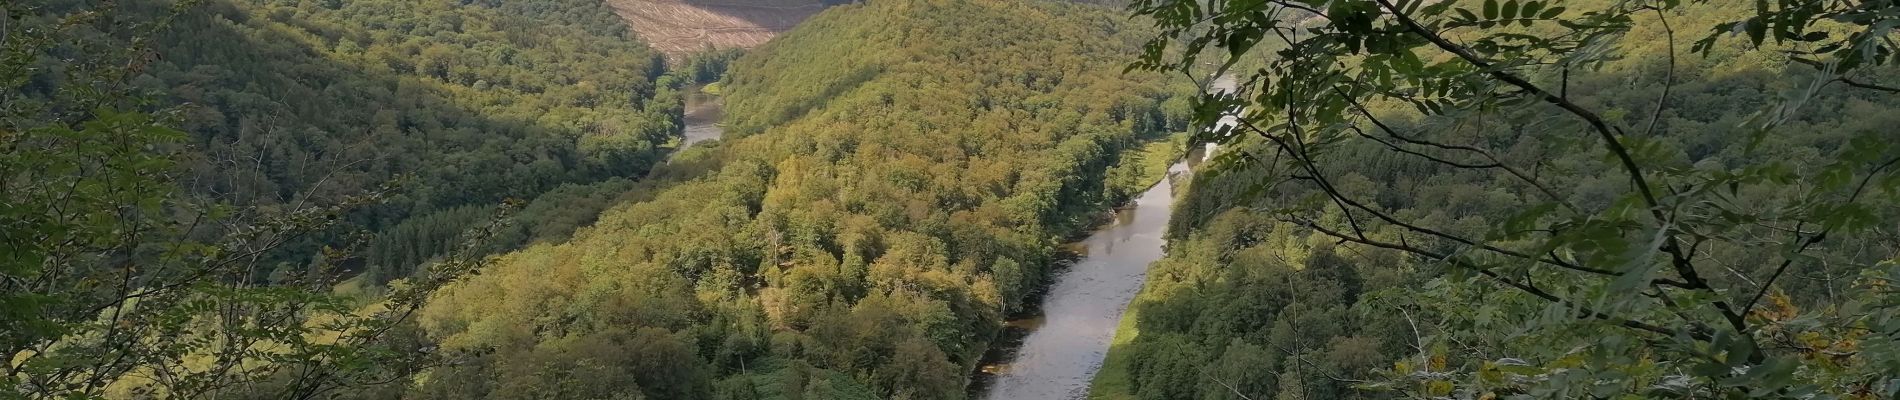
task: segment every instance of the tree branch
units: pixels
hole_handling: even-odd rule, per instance
[[[1843,76],[1835,80],[1856,88],[1868,89],[1893,93],[1900,93],[1900,87],[1893,87],[1858,81],[1848,78]]]
[[[1588,123],[1628,172],[1632,181],[1644,198],[1645,204],[1654,209],[1659,204],[1639,166],[1626,148],[1616,137],[1615,131],[1597,114],[1558,95],[1551,93],[1524,79],[1498,68],[1462,47],[1436,34],[1418,23],[1396,7],[1388,0],[1374,0],[1382,6],[1401,24],[1437,47],[1458,57],[1479,68],[1492,77],[1525,91],[1582,119]]]
[[[1442,161],[1437,158],[1401,149],[1382,140],[1374,140],[1400,151],[1426,158],[1433,161],[1462,168],[1496,168],[1501,169],[1527,183],[1573,213],[1582,214],[1580,209],[1545,185],[1514,167],[1504,163],[1490,151],[1472,146],[1460,145],[1451,145],[1417,139],[1402,134],[1376,117],[1359,101],[1341,88],[1335,86],[1333,90],[1344,99],[1361,115],[1386,134],[1407,143],[1432,147],[1448,150],[1459,150],[1476,153],[1491,161],[1489,165],[1471,165]],[[1354,125],[1353,130],[1363,136],[1371,138]]]
[[[1496,67],[1465,48],[1449,41],[1415,21],[1388,0],[1374,0],[1388,10],[1390,15],[1406,28],[1440,49],[1450,53],[1484,71],[1487,75],[1516,87],[1585,121],[1602,141],[1609,152],[1617,158],[1657,223],[1666,225],[1670,219],[1663,210],[1640,166],[1618,138],[1621,130],[1613,128],[1595,113],[1561,96],[1552,93],[1523,78]],[[1661,249],[1668,253],[1672,264],[1688,288],[1715,292],[1699,275],[1687,256],[1683,254],[1679,241],[1674,235],[1669,235]],[[1711,302],[1737,332],[1747,332],[1746,320],[1723,300]]]
[[[1773,283],[1780,278],[1793,263],[1796,259],[1789,257],[1784,260],[1770,277],[1759,285],[1757,292],[1749,301],[1741,311],[1745,315],[1751,312],[1770,289]],[[1863,177],[1854,190],[1847,199],[1846,204],[1854,204],[1872,179],[1888,168],[1900,163],[1900,157],[1896,157],[1871,169],[1867,176]],[[1824,229],[1802,241],[1793,253],[1797,254],[1805,252],[1809,247],[1822,241],[1828,236],[1830,230]],[[1798,238],[1804,223],[1798,223],[1793,230]]]
[[[1604,275],[1618,275],[1615,271],[1601,269],[1572,264],[1556,258],[1544,258],[1517,251],[1501,248],[1488,244],[1478,242],[1409,223],[1388,215],[1350,198],[1339,192],[1329,184],[1324,183],[1324,179],[1316,168],[1307,166],[1308,173],[1316,176],[1309,177],[1320,183],[1320,189],[1326,192],[1329,198],[1348,213],[1348,220],[1354,224],[1353,228],[1360,238],[1364,238],[1361,228],[1351,218],[1351,212],[1355,209],[1365,212],[1382,221],[1413,231],[1508,256],[1555,266],[1576,271]],[[1270,134],[1243,120],[1241,124],[1279,146],[1286,152],[1297,152],[1276,136]],[[1305,165],[1311,165],[1310,159],[1304,157],[1300,154],[1293,155]]]
[[[1346,236],[1339,232],[1321,226],[1311,221],[1287,218],[1282,217],[1282,221],[1299,225],[1327,235],[1337,237],[1347,241],[1375,247],[1405,252],[1451,263],[1473,270],[1503,284],[1544,300],[1576,309],[1579,316],[1612,322],[1623,327],[1668,336],[1675,335],[1675,331],[1639,321],[1609,315],[1555,295],[1532,285],[1505,277],[1491,270],[1445,255],[1407,245],[1396,244],[1367,239],[1359,239]],[[1710,335],[1694,332],[1688,332],[1691,337],[1700,340],[1711,340]]]
[[[1648,8],[1654,10],[1665,31],[1668,55],[1668,64],[1666,68],[1664,85],[1655,109],[1644,133],[1645,136],[1651,135],[1657,126],[1669,98],[1675,82],[1674,75],[1677,64],[1676,48],[1674,42],[1675,37],[1673,29],[1670,25],[1663,10],[1653,6]]]

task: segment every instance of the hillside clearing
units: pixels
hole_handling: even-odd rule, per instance
[[[710,48],[751,48],[767,41],[823,9],[826,5],[816,0],[727,0],[720,2],[693,0],[608,0],[607,4],[620,16],[627,21],[630,27],[653,48],[674,57]]]

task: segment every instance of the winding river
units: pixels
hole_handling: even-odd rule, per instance
[[[1007,333],[998,347],[1014,354],[1001,357],[1008,361],[985,366],[978,376],[981,398],[993,400],[1065,400],[1086,398],[1091,379],[1101,367],[1123,313],[1144,284],[1148,266],[1164,256],[1164,234],[1170,218],[1176,179],[1209,157],[1216,148],[1211,144],[1195,149],[1169,168],[1168,177],[1141,194],[1131,206],[1117,210],[1113,220],[1076,245],[1083,257],[1055,277],[1042,302],[1039,316],[1008,322],[1008,329],[1019,334],[1026,331],[1019,345],[1010,342],[1014,336]],[[1232,91],[1236,81],[1224,76],[1214,81],[1211,90]],[[1235,123],[1230,115],[1219,123],[1226,126]]]

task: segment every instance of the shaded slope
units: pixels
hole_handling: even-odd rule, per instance
[[[363,229],[379,233],[364,266],[382,278],[404,276],[411,267],[459,241],[454,237],[505,199],[531,200],[559,187],[625,180],[642,174],[665,153],[664,145],[678,135],[679,98],[668,88],[654,87],[662,66],[654,52],[639,44],[597,1],[565,0],[518,4],[391,0],[313,1],[211,0],[184,13],[153,37],[154,61],[130,81],[163,102],[191,104],[181,114],[181,127],[191,135],[181,181],[194,196],[236,206],[248,214],[268,215],[294,207],[334,204],[400,179],[402,186],[387,200],[355,214],[341,231]],[[291,268],[307,263],[318,247],[346,243],[349,232],[328,232],[288,243],[279,257]],[[161,18],[170,2],[133,0],[114,13],[127,26]],[[81,9],[86,1],[45,1],[50,10]],[[59,79],[60,70],[48,68],[45,79]]]

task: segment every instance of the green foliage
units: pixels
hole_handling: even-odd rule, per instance
[[[1360,288],[1370,284],[1397,285],[1414,280],[1405,272],[1390,270],[1394,261],[1383,254],[1343,253],[1333,243],[1308,238],[1295,227],[1276,224],[1266,214],[1230,211],[1202,225],[1193,235],[1171,242],[1168,257],[1152,266],[1148,282],[1134,303],[1140,335],[1112,352],[1129,360],[1115,374],[1127,374],[1127,393],[1097,393],[1101,395],[1123,394],[1142,399],[1218,398],[1335,397],[1350,390],[1345,383],[1334,378],[1350,379],[1376,367],[1389,365],[1392,340],[1399,337],[1389,314],[1356,315],[1348,309],[1363,307]],[[1204,175],[1194,185],[1209,184],[1212,179],[1252,179],[1236,175],[1210,179]]]
[[[449,351],[476,363],[505,364],[513,355],[568,338],[617,329],[660,329],[682,338],[696,352],[674,360],[715,371],[702,380],[719,399],[963,398],[966,374],[996,335],[1003,315],[1021,309],[1027,294],[1045,280],[1059,242],[1094,223],[1101,210],[1142,187],[1128,187],[1173,151],[1147,147],[1181,126],[1168,126],[1161,105],[1189,89],[1155,74],[1119,72],[1142,36],[1108,10],[1049,2],[916,0],[838,6],[733,63],[724,84],[729,122],[743,135],[674,159],[673,165],[704,165],[677,184],[614,208],[564,243],[539,244],[505,256],[492,268],[433,299],[422,324]],[[518,378],[491,368],[469,368],[500,383]],[[661,173],[684,172],[669,165]]]
[[[446,201],[391,200],[389,180],[415,171],[414,161],[438,162],[500,148],[463,148],[426,140],[475,139],[492,133],[499,144],[542,135],[532,146],[573,146],[576,131],[517,122],[496,123],[445,99],[460,86],[404,72],[378,71],[337,58],[353,45],[394,45],[389,29],[421,34],[446,28],[352,16],[333,20],[337,11],[374,13],[335,2],[280,3],[108,2],[41,1],[0,4],[0,187],[10,194],[0,213],[0,289],[0,386],[5,398],[300,398],[390,395],[385,383],[404,380],[437,360],[412,319],[425,298],[480,266],[484,244],[502,230],[491,207],[507,192],[487,191]],[[348,227],[392,224],[408,212],[462,205],[448,221],[404,232],[434,242],[418,244],[432,261],[368,301],[331,294],[337,279],[363,270],[358,254],[370,243]],[[610,119],[620,116],[548,95],[511,93],[499,102]],[[384,5],[424,7],[407,15],[429,17],[435,22],[484,24],[497,15],[479,9],[392,2]],[[433,35],[429,40],[456,39],[458,45],[513,53],[480,38]],[[630,173],[604,166],[576,169],[574,177]],[[394,131],[369,132],[371,116],[386,117]],[[522,72],[533,64],[485,69],[480,73]],[[439,188],[476,191],[462,180]],[[625,40],[619,30],[588,31]],[[601,77],[621,74],[609,63]],[[672,354],[693,351],[675,344]],[[409,262],[426,256],[404,252]],[[561,27],[561,36],[581,30]]]
[[[710,50],[695,54],[673,70],[678,73],[688,78],[694,83],[715,83],[721,79],[731,63],[745,53],[739,49],[722,49],[718,50]]]
[[[571,399],[707,399],[711,394],[706,368],[693,360],[692,348],[664,330],[649,328],[632,333],[609,331],[540,343],[534,350],[501,360],[499,374],[510,378],[497,381],[498,386],[487,396],[502,399],[533,399],[548,398]],[[443,384],[456,384],[455,379],[448,379]]]
[[[1382,0],[1223,2],[1149,0],[1131,6],[1162,29],[1135,68],[1191,72],[1210,64],[1238,75],[1242,90],[1208,95],[1195,105],[1197,126],[1236,114],[1239,124],[1210,129],[1201,138],[1223,143],[1224,163],[1201,175],[1179,209],[1169,256],[1138,300],[1140,336],[1125,351],[1166,364],[1172,355],[1141,350],[1194,351],[1209,359],[1236,341],[1277,351],[1277,392],[1247,392],[1246,397],[1723,397],[1872,398],[1892,395],[1891,334],[1865,325],[1888,316],[1863,304],[1883,301],[1895,251],[1899,149],[1889,144],[1896,90],[1867,77],[1891,76],[1894,3],[1758,2],[1752,9],[1719,2],[1470,0],[1433,2]],[[1131,376],[1136,396],[1181,399],[1195,394],[1145,392],[1144,379],[1168,385],[1206,384],[1244,371],[1223,368],[1189,379],[1170,368]],[[1228,290],[1258,276],[1262,262],[1309,276],[1307,283]],[[1235,394],[1230,385],[1216,384],[1197,393]],[[1719,32],[1705,38],[1677,35],[1706,28]]]
[[[188,133],[179,162],[185,173],[177,180],[194,197],[263,210],[283,210],[310,203],[330,203],[395,180],[403,189],[377,205],[350,214],[347,226],[375,232],[382,242],[404,243],[401,257],[376,256],[368,267],[401,275],[458,243],[455,234],[482,224],[469,213],[511,199],[528,201],[557,188],[640,177],[663,159],[666,144],[681,134],[678,85],[660,82],[664,66],[660,57],[637,42],[602,3],[576,0],[529,2],[208,0],[144,39],[154,57],[144,68],[125,77],[132,88],[163,104],[182,104],[178,127]],[[271,258],[286,261],[307,258],[324,244],[348,241],[349,229],[335,229],[295,240]],[[132,1],[109,12],[117,21],[155,21],[164,15],[163,1]],[[63,80],[58,68],[42,68],[29,75],[25,96],[40,99],[55,95],[37,83]],[[80,7],[77,0],[33,0],[48,12]],[[117,28],[102,27],[70,34],[103,35]]]

